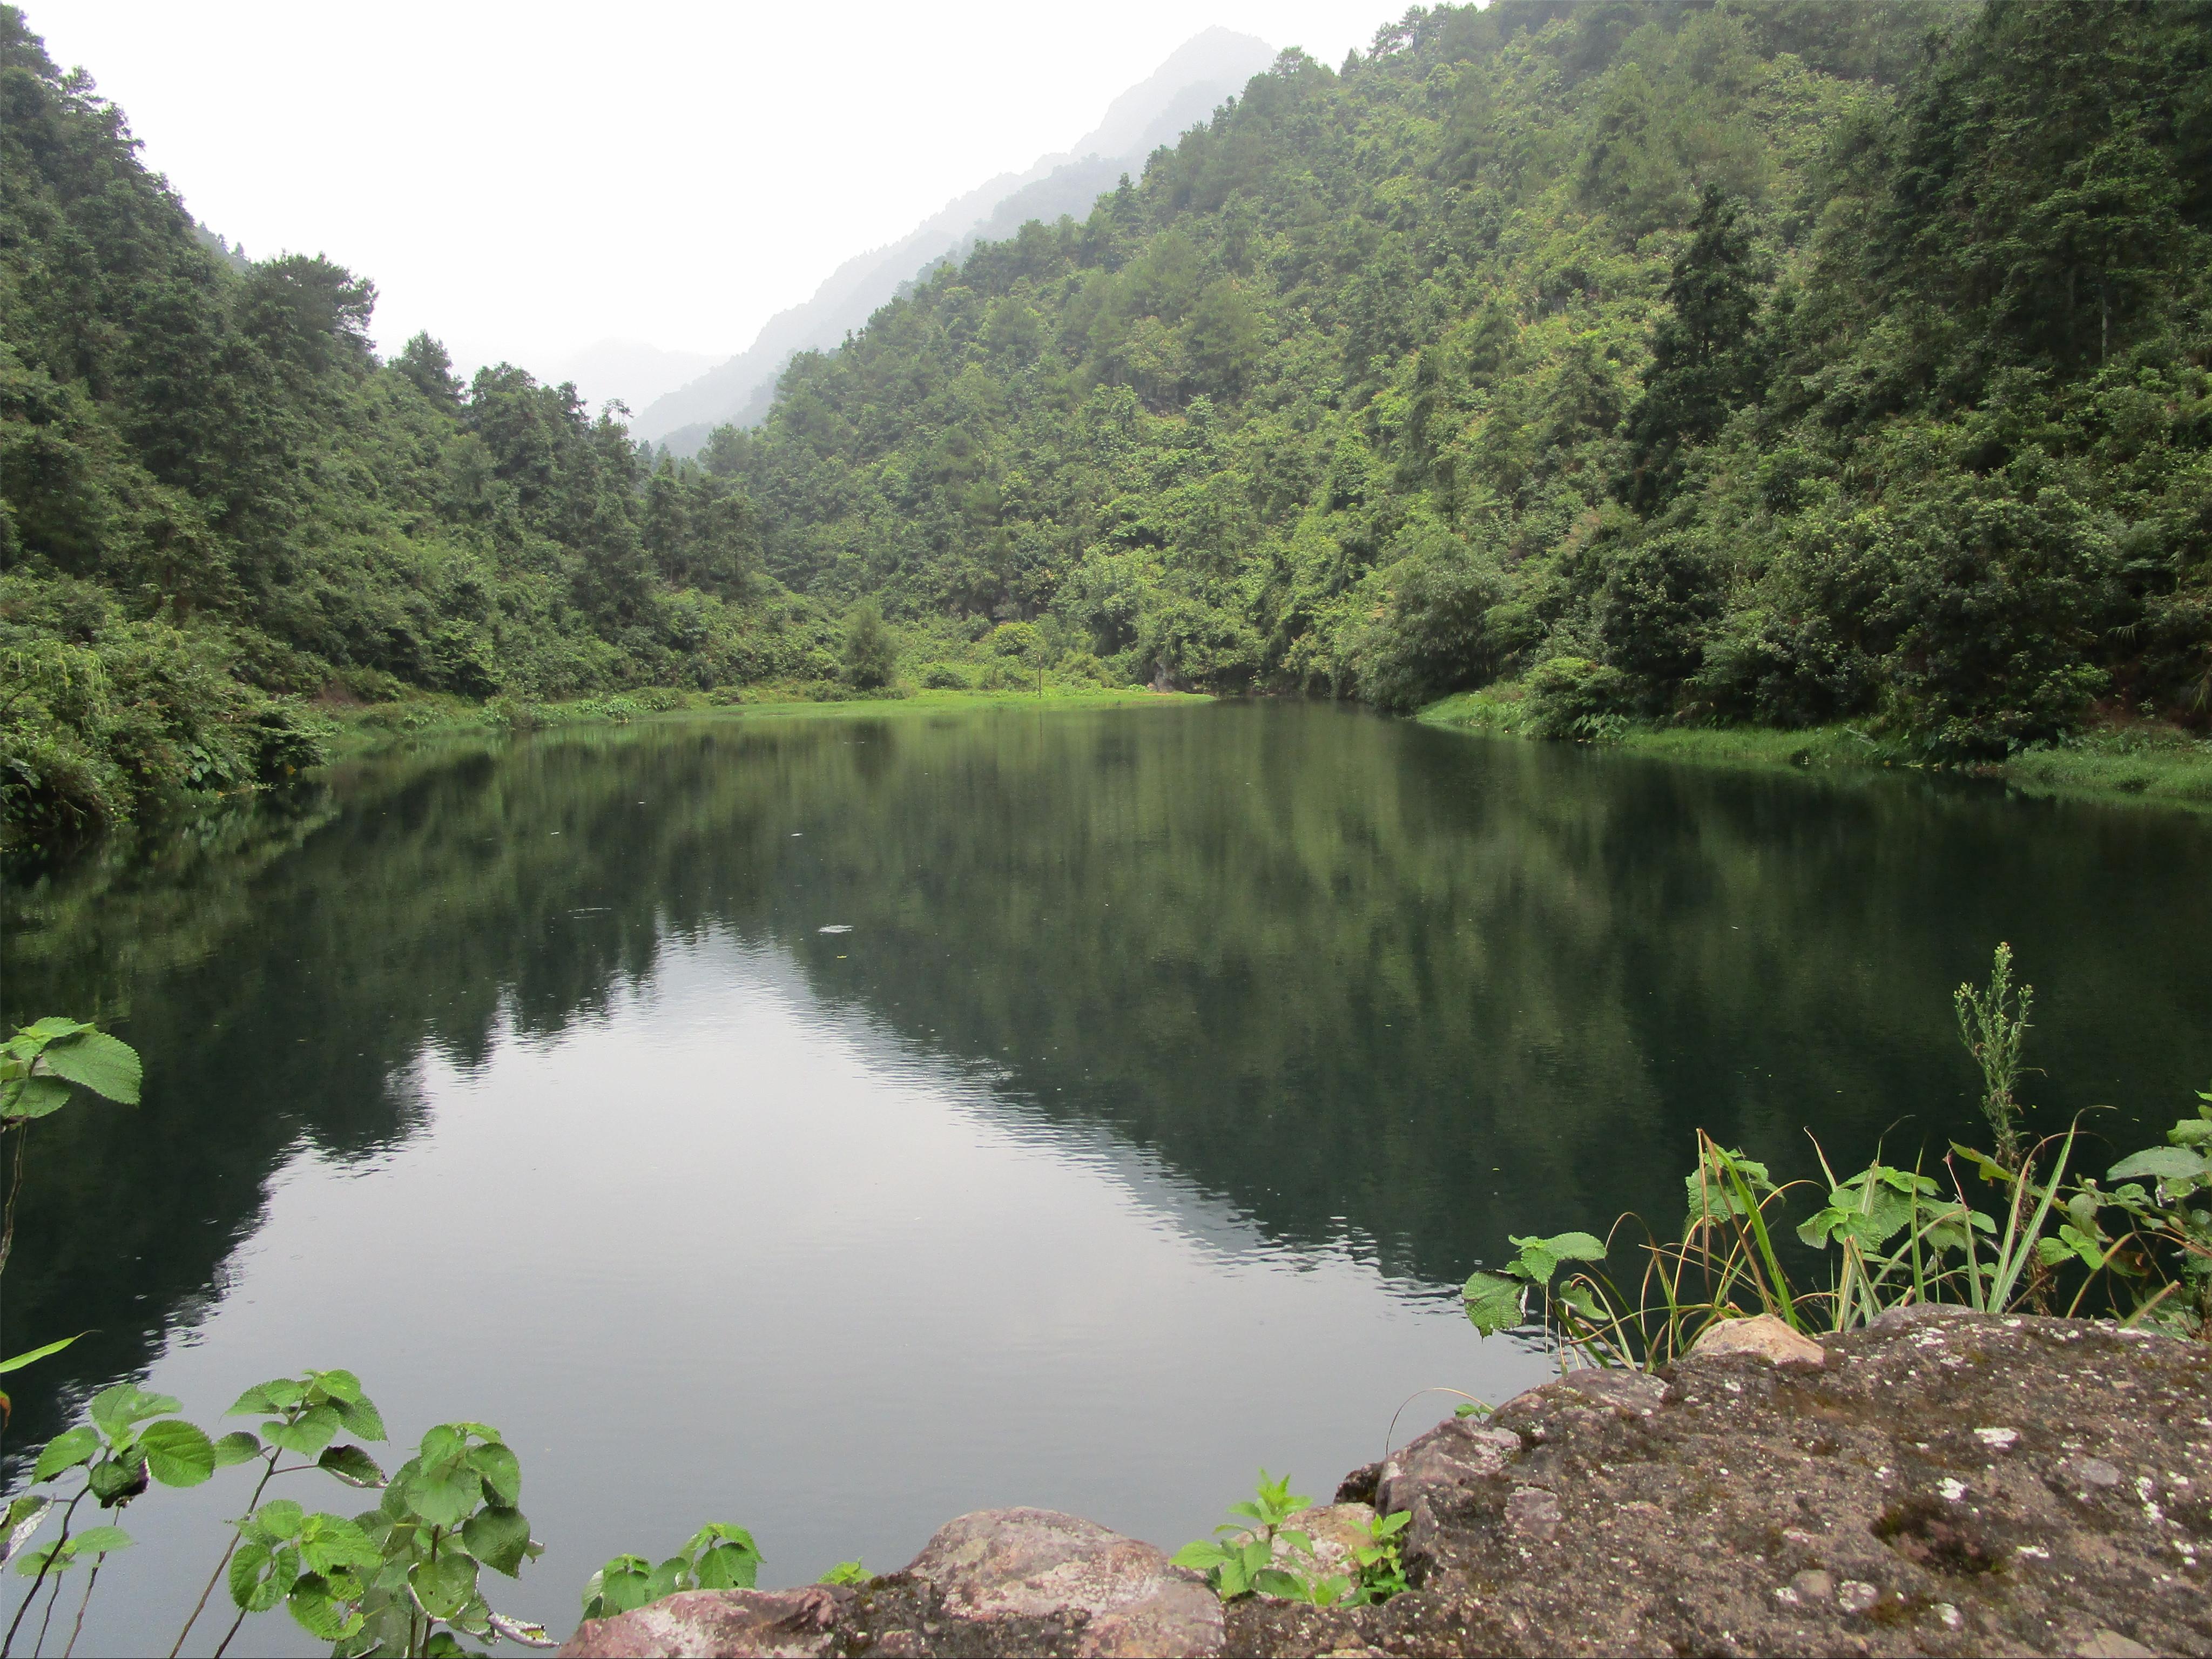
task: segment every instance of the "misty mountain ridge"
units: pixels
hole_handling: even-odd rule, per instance
[[[899,240],[848,259],[823,282],[810,300],[772,316],[748,349],[643,407],[631,422],[633,434],[683,454],[694,453],[716,425],[755,425],[767,414],[782,367],[799,351],[833,349],[926,270],[985,241],[1005,239],[1031,218],[1051,222],[1064,214],[1081,219],[1124,173],[1137,174],[1152,149],[1174,141],[1274,61],[1276,49],[1255,37],[1216,27],[1203,31],[1173,52],[1152,76],[1115,98],[1097,125],[1067,151],[1042,155],[1025,171],[1000,174],[957,198]]]

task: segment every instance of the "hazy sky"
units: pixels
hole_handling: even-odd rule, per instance
[[[378,338],[388,349],[427,326],[466,362],[507,356],[533,367],[611,336],[723,357],[745,347],[769,313],[804,298],[844,258],[900,235],[962,191],[1069,144],[1095,125],[1109,101],[1209,23],[1304,48],[1333,66],[1394,12],[1389,0],[1220,0],[1202,12],[1170,0],[1077,7],[997,0],[952,8],[854,0],[835,5],[480,0],[392,0],[368,8],[258,0],[25,0],[29,23],[62,66],[82,65],[128,114],[150,167],[167,174],[194,215],[258,258],[283,251],[323,252],[380,284]]]

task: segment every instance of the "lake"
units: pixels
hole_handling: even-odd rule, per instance
[[[807,1581],[844,1558],[890,1571],[963,1510],[1024,1503],[1072,1510],[1170,1547],[1207,1532],[1264,1464],[1317,1497],[1382,1449],[1401,1402],[1431,1385],[1499,1400],[1547,1374],[1543,1353],[1468,1328],[1455,1289],[1514,1234],[1606,1226],[1629,1209],[1673,1231],[1698,1127],[1796,1175],[1814,1168],[1810,1128],[1835,1160],[1903,1159],[1974,1127],[1974,1076],[1955,1039],[1949,994],[2008,939],[2037,993],[2027,1094],[2048,1127],[2082,1107],[2116,1148],[2140,1146],[2212,1079],[2212,820],[2053,802],[1918,775],[1809,777],[1697,769],[1590,749],[1483,739],[1312,703],[1229,703],[1055,710],[1005,707],[664,720],[502,741],[423,743],[340,767],[294,802],[201,817],[144,850],[9,890],[5,1016],[96,1015],[144,1054],[143,1105],[81,1104],[38,1129],[0,1352],[94,1326],[72,1352],[16,1376],[12,1469],[95,1387],[137,1376],[209,1427],[245,1385],[311,1365],[355,1369],[401,1440],[452,1418],[495,1423],[523,1457],[523,1504],[548,1552],[494,1601],[566,1632],[586,1575],[618,1550],[662,1557],[705,1519],[751,1527],[771,1585]],[[92,1652],[167,1650],[248,1489],[234,1472],[137,1504],[81,1644]],[[250,1621],[234,1653],[312,1646],[282,1612]],[[361,1496],[314,1475],[290,1495],[351,1514]],[[1435,1393],[1407,1408],[1399,1442],[1449,1411]]]

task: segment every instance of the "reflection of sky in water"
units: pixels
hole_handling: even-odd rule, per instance
[[[1228,1208],[1101,1129],[1058,1127],[850,1007],[825,1008],[783,957],[714,939],[667,949],[656,977],[552,1039],[501,1038],[472,1076],[428,1054],[417,1065],[427,1127],[372,1161],[345,1165],[301,1154],[272,1179],[264,1224],[231,1263],[227,1295],[155,1364],[151,1381],[204,1422],[246,1382],[312,1364],[354,1364],[398,1436],[453,1416],[497,1423],[524,1456],[524,1504],[549,1551],[495,1601],[566,1630],[588,1572],[617,1550],[663,1554],[706,1518],[750,1525],[769,1557],[763,1583],[805,1582],[840,1558],[899,1566],[941,1522],[969,1509],[1023,1503],[1069,1509],[1170,1547],[1206,1533],[1263,1462],[1324,1500],[1343,1472],[1378,1455],[1392,1414],[1412,1389],[1444,1383],[1497,1399],[1541,1377],[1546,1363],[1502,1343],[1479,1344],[1449,1294],[1390,1281],[1342,1249],[1279,1249]],[[152,1639],[140,1609],[189,1606],[244,1493],[235,1472],[192,1493],[159,1492],[128,1580],[86,1627],[92,1651],[130,1650]],[[234,1651],[289,1652],[301,1636],[281,1612],[250,1622]],[[301,1477],[291,1496],[348,1513],[367,1505],[321,1477]],[[1449,1411],[1441,1394],[1406,1413],[1401,1440]]]

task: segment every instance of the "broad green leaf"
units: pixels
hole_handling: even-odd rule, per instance
[[[4,1115],[10,1120],[28,1121],[46,1116],[68,1103],[71,1092],[70,1085],[57,1078],[35,1076],[22,1079],[12,1086],[12,1093],[4,1104]]]
[[[745,1542],[718,1541],[696,1555],[695,1577],[699,1588],[714,1589],[755,1588],[762,1557],[747,1535]]]
[[[232,1556],[227,1572],[228,1585],[234,1604],[247,1613],[266,1612],[284,1600],[299,1576],[299,1553],[289,1547],[271,1550],[262,1543],[250,1540],[241,1542]]]
[[[423,1659],[470,1659],[467,1650],[450,1632],[441,1630],[435,1632],[422,1650]]]
[[[2180,1146],[2148,1148],[2121,1161],[2108,1170],[2106,1179],[2114,1180],[2148,1177],[2164,1183],[2187,1182],[2203,1177],[2212,1168],[2203,1155]]]
[[[356,1486],[373,1487],[382,1484],[384,1477],[380,1467],[361,1447],[347,1444],[329,1446],[317,1457],[318,1465],[339,1479]]]
[[[386,1431],[378,1409],[364,1396],[356,1401],[337,1403],[335,1407],[345,1431],[366,1441],[380,1443],[386,1439]]]
[[[652,1569],[642,1558],[624,1553],[609,1560],[587,1588],[586,1601],[598,1601],[605,1610],[596,1616],[629,1612],[647,1602]]]
[[[183,1419],[168,1419],[147,1425],[139,1435],[138,1449],[153,1479],[167,1486],[180,1487],[193,1486],[207,1480],[217,1467],[215,1449],[205,1432]]]
[[[425,1611],[435,1618],[445,1619],[459,1613],[477,1594],[477,1563],[465,1554],[456,1552],[441,1555],[436,1561],[418,1563],[409,1573],[408,1583]]]
[[[328,1405],[311,1407],[289,1421],[273,1419],[264,1422],[261,1432],[269,1443],[313,1460],[334,1437],[340,1425],[337,1412]]]
[[[340,1404],[355,1404],[362,1401],[363,1395],[358,1378],[352,1372],[343,1370],[311,1370],[305,1374],[313,1389],[319,1388],[329,1401]]]
[[[1385,1516],[1378,1516],[1370,1526],[1370,1535],[1379,1540],[1391,1537],[1408,1525],[1412,1518],[1411,1510],[1401,1510]]]
[[[492,1501],[510,1507],[518,1503],[521,1475],[517,1455],[503,1443],[489,1443],[475,1448],[467,1454],[467,1464],[481,1476]]]
[[[225,1434],[213,1442],[214,1467],[219,1469],[252,1460],[263,1451],[261,1442],[251,1432],[240,1431]]]
[[[1303,1601],[1308,1599],[1304,1583],[1297,1577],[1279,1568],[1262,1568],[1252,1576],[1252,1588],[1260,1593],[1280,1598]]]
[[[88,1425],[77,1425],[47,1443],[34,1464],[33,1479],[43,1481],[88,1461],[100,1450],[101,1442],[99,1431]]]
[[[253,1414],[258,1415],[273,1413],[281,1408],[270,1398],[262,1387],[256,1386],[243,1392],[224,1414]]]
[[[111,1525],[100,1525],[88,1528],[76,1534],[73,1540],[80,1555],[104,1554],[131,1547],[133,1541],[128,1534],[120,1528]]]
[[[49,1577],[69,1571],[76,1563],[78,1552],[77,1541],[74,1537],[27,1550],[15,1561],[15,1571],[21,1576],[33,1578],[43,1574]]]
[[[860,1585],[868,1583],[872,1576],[859,1559],[838,1562],[818,1577],[816,1583],[823,1585]]]
[[[378,1565],[381,1557],[376,1546],[356,1522],[325,1511],[307,1516],[300,1531],[301,1556],[306,1565],[316,1573],[326,1576],[347,1568],[370,1568]]]
[[[1189,1570],[1206,1571],[1218,1567],[1229,1559],[1229,1553],[1218,1544],[1208,1540],[1194,1540],[1182,1547],[1171,1559],[1173,1565]]]
[[[1510,1237],[1509,1241],[1519,1249],[1516,1265],[1531,1282],[1547,1285],[1560,1263],[1568,1261],[1595,1261],[1603,1260],[1606,1249],[1601,1242],[1586,1232],[1572,1231],[1549,1237]]]
[[[2175,1123],[2168,1132],[2168,1141],[2179,1146],[2212,1145],[2212,1117],[2202,1117],[2193,1120],[2182,1120]]]
[[[482,1496],[481,1481],[472,1470],[461,1469],[442,1478],[422,1472],[406,1484],[404,1495],[407,1504],[422,1520],[434,1526],[453,1528],[476,1508]]]
[[[516,1577],[530,1539],[529,1524],[520,1510],[511,1507],[487,1507],[469,1516],[462,1528],[462,1543],[478,1561],[508,1577]]]
[[[467,1448],[467,1437],[463,1430],[453,1425],[434,1425],[426,1431],[420,1444],[418,1457],[426,1468],[464,1456]]]
[[[348,1604],[354,1597],[336,1593],[332,1583],[318,1573],[304,1573],[294,1584],[285,1601],[288,1608],[295,1620],[312,1636],[324,1642],[342,1642],[362,1630],[366,1621],[361,1613]]]
[[[135,1498],[146,1489],[149,1478],[144,1463],[134,1454],[120,1459],[107,1456],[94,1462],[88,1470],[88,1489],[102,1507],[111,1507]]]
[[[97,1029],[90,1024],[58,1016],[46,1016],[19,1030],[18,1037],[30,1039],[29,1052],[33,1053],[46,1044],[61,1038]]]
[[[1462,1291],[1468,1318],[1481,1334],[1487,1335],[1517,1327],[1522,1322],[1524,1285],[1498,1274],[1478,1271],[1468,1279]]]
[[[67,1348],[86,1333],[80,1333],[74,1336],[68,1337],[0,1361],[0,1375],[19,1370],[36,1361]]]
[[[300,1537],[307,1516],[302,1505],[293,1499],[281,1498],[268,1500],[246,1519],[250,1534],[266,1545],[275,1546],[292,1543]]]
[[[88,1404],[87,1413],[112,1440],[120,1438],[126,1429],[141,1421],[179,1410],[179,1402],[171,1396],[153,1394],[130,1383],[115,1385],[95,1395]]]
[[[118,1103],[134,1105],[139,1103],[143,1070],[140,1057],[130,1045],[106,1033],[87,1030],[50,1042],[40,1058],[43,1067],[56,1076]]]

